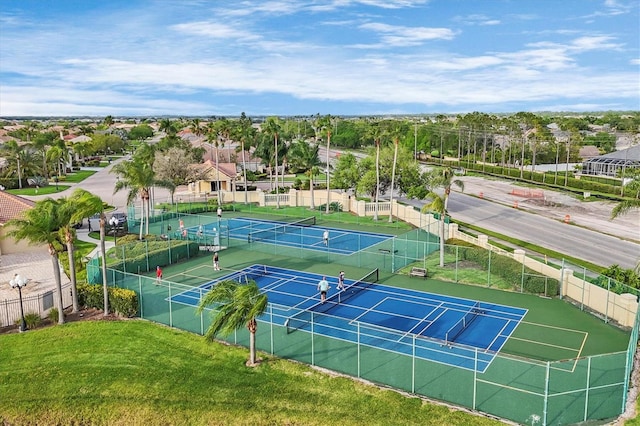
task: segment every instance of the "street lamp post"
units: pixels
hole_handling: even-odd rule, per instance
[[[15,274],[13,278],[9,281],[12,288],[17,288],[19,293],[20,310],[21,318],[21,322],[19,327],[19,331],[22,332],[26,331],[27,328],[24,313],[23,307],[22,294],[21,290],[27,283],[29,281],[18,274]]]
[[[117,229],[119,224],[119,220],[114,216],[112,216],[109,222],[110,225],[112,226],[114,234],[114,245],[116,244],[117,240]]]

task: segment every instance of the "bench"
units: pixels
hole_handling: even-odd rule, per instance
[[[409,274],[411,278],[412,277],[414,276],[426,278],[427,276],[427,270],[424,268],[412,267],[412,268]]]

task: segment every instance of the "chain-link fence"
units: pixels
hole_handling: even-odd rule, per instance
[[[523,424],[562,425],[616,417],[624,410],[629,378],[638,335],[638,320],[636,316],[627,351],[556,361],[542,361],[506,355],[499,352],[485,372],[435,362],[433,357],[425,355],[417,338],[401,344],[401,336],[391,336],[389,332],[383,339],[394,342],[394,346],[383,343],[378,332],[373,339],[365,327],[348,320],[340,327],[342,333],[351,334],[346,338],[333,338],[314,330],[313,318],[309,330],[292,332],[284,325],[290,313],[283,312],[276,306],[270,305],[266,314],[260,318],[256,339],[258,349],[268,353],[336,371],[409,392],[491,414]],[[159,287],[154,278],[108,269],[108,280],[111,285],[134,290],[139,295],[140,317],[202,335],[210,325],[211,318],[207,310],[201,315],[195,314],[195,307],[205,291],[195,287],[165,280]],[[244,328],[224,340],[245,346],[249,346],[249,334]],[[474,357],[476,364],[482,358],[475,350]],[[333,317],[330,322],[335,326],[340,319]],[[183,297],[188,293],[192,300]]]

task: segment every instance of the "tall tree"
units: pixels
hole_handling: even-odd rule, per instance
[[[316,120],[315,126],[320,136],[325,136],[327,141],[326,144],[326,177],[327,195],[327,199],[325,211],[328,215],[330,206],[330,151],[331,137],[333,130],[333,124],[331,115],[327,115],[322,117],[318,117]]]
[[[373,122],[368,131],[368,137],[374,140],[375,148],[375,156],[376,154],[375,167],[376,183],[374,205],[374,215],[373,220],[378,221],[379,200],[380,172],[380,144],[384,131],[379,122]]]
[[[256,319],[266,311],[268,300],[267,294],[261,293],[256,282],[250,279],[245,285],[232,280],[226,280],[216,284],[201,300],[196,313],[201,314],[208,307],[213,306],[212,316],[213,321],[205,333],[205,338],[212,341],[217,334],[228,335],[241,328],[246,326],[250,334],[250,355],[247,365],[252,367],[257,364],[255,339],[258,324]]]
[[[397,122],[392,124],[388,131],[393,141],[394,147],[394,153],[392,169],[391,185],[390,194],[390,206],[389,223],[393,223],[393,203],[394,187],[396,176],[396,171],[398,155],[398,146],[402,128],[399,122]]]
[[[438,213],[440,217],[440,267],[444,267],[445,221],[447,213],[447,208],[452,185],[455,185],[464,190],[464,184],[461,180],[455,179],[455,176],[451,168],[445,168],[440,171],[434,171],[432,185],[443,188],[443,195],[441,196],[432,190],[427,196],[432,201],[421,208],[422,213],[432,211]]]
[[[75,213],[76,217],[90,217],[96,214],[99,214],[100,247],[102,274],[103,288],[104,308],[103,315],[107,316],[109,313],[108,288],[107,278],[105,241],[106,235],[106,225],[105,204],[101,198],[83,189],[76,189],[72,194],[69,200],[71,205],[75,205]]]
[[[149,234],[149,225],[150,199],[151,189],[156,183],[155,174],[151,164],[139,160],[134,157],[132,161],[126,161],[116,164],[111,170],[111,172],[117,174],[119,178],[114,187],[114,194],[123,189],[127,189],[127,205],[132,204],[139,196],[141,199],[141,213],[139,239],[142,240],[145,226],[146,224],[146,234]]]
[[[173,147],[163,152],[157,151],[155,154],[155,159],[153,163],[153,168],[155,175],[155,179],[159,185],[169,189],[172,203],[174,199],[175,188],[181,185],[185,185],[192,182],[195,182],[203,178],[203,172],[194,164],[200,164],[200,159],[196,158],[193,153],[181,148]]]
[[[57,293],[58,323],[63,325],[64,321],[64,315],[60,269],[58,254],[62,249],[63,243],[60,238],[59,230],[60,230],[63,222],[60,217],[59,205],[55,199],[48,198],[36,202],[33,208],[25,211],[23,217],[10,220],[6,225],[9,230],[6,235],[11,237],[17,241],[27,240],[30,245],[46,245],[51,256],[54,277],[56,284]]]
[[[242,155],[244,191],[245,204],[248,204],[248,186],[247,177],[246,154],[247,145],[248,147],[254,144],[256,131],[253,127],[251,118],[246,116],[247,115],[242,111],[238,124],[235,129],[234,137],[240,141],[240,147]]]
[[[353,153],[347,152],[349,153],[342,153],[337,160],[334,170],[333,178],[334,186],[345,190],[352,189],[356,189],[361,176],[360,170],[357,159]]]
[[[318,172],[318,168],[322,163],[319,157],[319,147],[317,143],[310,144],[306,141],[300,140],[291,145],[290,152],[290,159],[292,166],[304,171],[305,175],[309,176],[310,192],[310,206],[311,210],[315,210],[314,195],[314,183],[313,178]]]
[[[640,209],[640,169],[636,168],[637,169],[620,170],[620,176],[623,178],[630,179],[626,186],[624,180],[622,183],[624,190],[630,194],[633,198],[629,199],[625,199],[617,204],[611,212],[611,219],[614,219],[622,215],[628,214],[631,210]]]
[[[280,209],[280,201],[278,185],[278,142],[279,134],[281,130],[281,125],[277,117],[267,117],[266,121],[261,125],[261,130],[272,137],[274,141],[275,168],[276,197],[276,208]]]

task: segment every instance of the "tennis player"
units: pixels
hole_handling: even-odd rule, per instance
[[[318,282],[318,286],[317,287],[321,294],[321,302],[324,303],[326,299],[327,291],[330,289],[329,284],[324,275],[322,278],[323,279]]]
[[[344,290],[345,288],[344,283],[345,275],[344,271],[340,271],[338,277],[338,286],[337,286],[339,290]]]
[[[325,246],[328,246],[329,236],[329,231],[327,230],[326,229],[323,233],[323,241]]]
[[[158,265],[156,269],[156,285],[159,285],[162,279],[163,272],[160,266]]]

